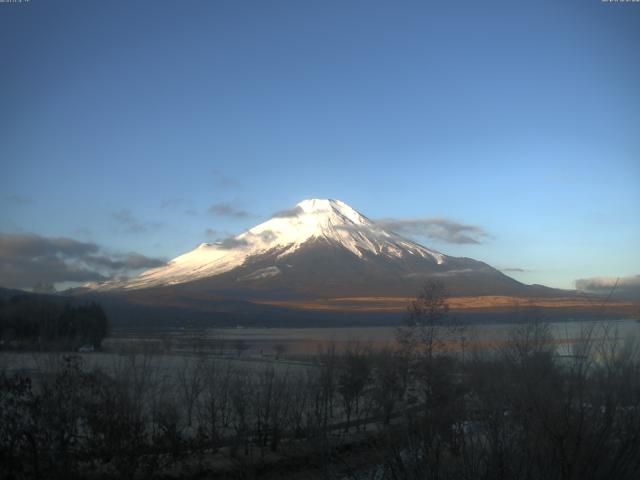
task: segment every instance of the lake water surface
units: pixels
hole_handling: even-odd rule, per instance
[[[88,367],[97,366],[113,368],[128,368],[132,355],[151,362],[157,368],[170,370],[181,367],[185,359],[200,355],[211,355],[215,358],[224,357],[225,361],[238,362],[244,366],[259,367],[264,361],[283,363],[294,368],[299,361],[308,362],[309,356],[325,349],[334,347],[339,353],[352,344],[363,344],[375,349],[396,348],[396,327],[354,327],[332,328],[243,328],[192,330],[174,330],[159,332],[118,332],[104,341],[104,351],[80,354]],[[619,319],[603,321],[577,321],[548,324],[554,337],[558,354],[563,355],[571,354],[572,345],[586,333],[596,340],[602,339],[640,340],[640,324],[637,320]],[[473,325],[457,335],[451,348],[460,351],[460,340],[464,338],[465,348],[491,348],[506,342],[515,328],[521,328],[523,324],[502,324]],[[6,351],[0,353],[0,368],[11,370],[42,370],[53,364],[62,352],[40,352]],[[151,357],[139,356],[149,352]]]
[[[394,347],[398,327],[352,327],[336,328],[329,328],[258,328],[208,329],[203,332],[203,337],[214,341],[231,342],[243,341],[250,345],[252,349],[258,348],[264,351],[275,348],[276,345],[284,345],[288,352],[309,353],[334,343],[339,350],[353,343],[366,343],[375,348]],[[572,321],[549,323],[552,334],[559,345],[571,344],[588,332],[594,338],[613,337],[640,340],[640,322],[632,319],[617,319],[604,321]],[[523,324],[492,324],[472,325],[464,328],[459,334],[466,342],[486,345],[507,340],[515,328],[521,327]]]

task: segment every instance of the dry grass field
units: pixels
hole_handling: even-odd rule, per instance
[[[463,312],[468,311],[496,311],[513,310],[514,308],[533,307],[571,311],[593,310],[598,308],[598,303],[590,299],[582,297],[546,298],[506,296],[468,296],[464,297],[452,297],[447,300],[450,310]],[[256,303],[303,310],[324,311],[384,312],[401,312],[406,310],[407,306],[413,299],[408,297],[344,297],[312,300],[262,301],[253,301]],[[631,314],[640,308],[640,303],[628,301],[607,302],[607,312],[621,314]]]

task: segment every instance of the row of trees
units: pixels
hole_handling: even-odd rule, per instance
[[[18,346],[30,345],[36,343],[58,346],[62,348],[75,348],[83,344],[90,344],[98,349],[109,330],[109,322],[101,306],[94,302],[82,305],[73,305],[57,302],[45,297],[24,294],[14,296],[5,301],[0,300],[0,338],[7,343],[14,344]]]
[[[204,461],[216,452],[236,461],[235,475],[269,471],[263,460],[269,454],[323,456],[325,478],[341,478],[350,473],[354,478],[411,479],[435,478],[630,479],[640,474],[640,373],[636,349],[625,348],[598,352],[598,361],[579,356],[558,361],[548,343],[533,341],[544,336],[544,327],[535,325],[514,334],[513,342],[489,353],[472,352],[464,363],[452,355],[434,355],[433,359],[406,357],[402,351],[375,352],[355,345],[343,357],[330,348],[320,354],[315,368],[282,371],[272,366],[249,369],[219,360],[192,358],[167,373],[154,357],[133,356],[110,369],[91,370],[84,368],[77,357],[70,357],[41,370],[38,380],[16,375],[4,375],[0,384],[0,478],[154,477],[172,465],[198,461],[204,471],[215,468]],[[340,446],[364,438],[376,461],[365,468],[356,462],[350,464],[337,454]]]
[[[50,357],[41,367],[37,378],[5,374],[0,379],[0,477],[19,478],[57,478],[82,477],[97,472],[103,476],[132,478],[152,475],[186,457],[199,458],[223,450],[244,467],[263,458],[270,452],[291,452],[321,446],[327,453],[331,448],[332,432],[344,436],[372,421],[391,417],[403,396],[397,389],[389,399],[391,366],[400,367],[394,352],[377,352],[355,346],[343,358],[331,347],[320,353],[317,365],[280,369],[273,366],[239,367],[233,362],[200,356],[184,359],[180,365],[163,368],[159,357],[141,355],[128,357],[110,368],[86,369],[78,356]]]

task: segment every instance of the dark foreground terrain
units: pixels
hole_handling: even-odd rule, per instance
[[[282,348],[256,358],[232,343],[220,350],[195,349],[179,354],[124,351],[107,354],[51,354],[6,353],[1,355],[0,398],[0,477],[9,479],[214,478],[422,479],[426,478],[635,479],[640,475],[640,359],[636,346],[605,324],[586,323],[570,348],[557,349],[548,324],[533,321],[510,329],[507,340],[491,348],[477,348],[460,327],[435,328],[429,316],[400,331],[396,348],[376,349],[353,342],[339,351],[330,344],[308,357],[294,356]]]

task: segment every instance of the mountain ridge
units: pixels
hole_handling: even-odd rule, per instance
[[[325,276],[332,277],[348,270],[352,271],[350,282],[357,283],[364,279],[353,275],[388,276],[401,284],[407,283],[407,279],[425,274],[450,276],[485,270],[514,287],[521,284],[486,264],[469,258],[448,256],[419,244],[396,233],[383,228],[343,202],[331,199],[308,199],[299,203],[292,209],[277,213],[270,219],[236,236],[214,243],[204,243],[192,250],[171,260],[167,265],[149,270],[130,280],[91,285],[90,288],[101,291],[116,290],[132,290],[207,281],[217,277],[226,279],[227,283],[263,282],[266,278],[279,285],[278,278],[295,266],[305,264],[304,274],[294,275],[296,283],[306,283],[302,275],[315,275],[308,259],[301,258],[300,252],[312,257]],[[378,268],[369,268],[365,263],[376,264]],[[332,265],[333,271],[327,271],[326,263]],[[220,282],[210,281],[212,287]],[[229,279],[228,272],[236,272]]]
[[[591,312],[588,302],[575,302],[575,292],[521,283],[484,262],[470,258],[449,256],[384,229],[343,202],[327,199],[310,199],[299,203],[292,209],[277,213],[270,219],[234,237],[216,242],[202,244],[161,267],[150,270],[126,282],[111,282],[78,290],[72,294],[105,302],[109,310],[128,322],[191,322],[256,325],[335,325],[359,323],[395,323],[404,315],[407,299],[414,298],[424,283],[433,280],[442,281],[460,314],[488,321],[510,317],[510,308],[541,306],[548,314],[568,317]]]

